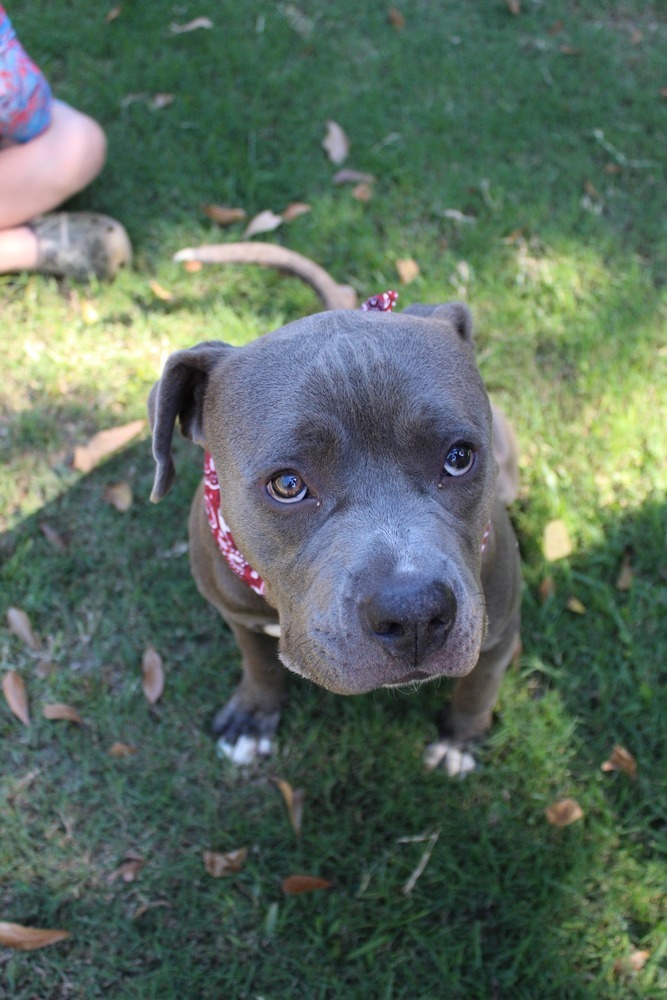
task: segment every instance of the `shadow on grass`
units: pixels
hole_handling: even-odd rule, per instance
[[[275,761],[243,774],[219,764],[206,731],[210,714],[235,685],[239,658],[224,627],[195,591],[183,552],[189,501],[200,471],[198,450],[178,444],[178,480],[169,498],[155,508],[148,503],[153,468],[147,443],[142,441],[90,475],[2,539],[3,603],[21,606],[50,645],[56,672],[37,681],[29,654],[7,633],[0,637],[3,665],[21,669],[28,686],[35,722],[25,731],[4,711],[0,722],[7,822],[2,858],[3,912],[7,920],[70,929],[72,942],[30,956],[4,955],[5,972],[14,998],[125,997],[297,995],[307,997],[489,998],[650,996],[660,982],[658,964],[634,975],[628,963],[632,949],[650,947],[657,921],[667,805],[661,770],[665,750],[664,617],[655,617],[656,591],[664,585],[664,505],[652,504],[607,521],[604,542],[553,571],[556,594],[544,605],[534,595],[545,566],[527,544],[523,664],[505,680],[497,724],[482,754],[482,771],[460,784],[423,771],[420,755],[447,685],[427,687],[413,696],[382,692],[343,700],[294,679]],[[149,709],[140,691],[140,654],[150,642],[163,654],[168,675],[165,696]],[[242,873],[217,883],[204,873],[201,851],[243,846],[251,851]],[[270,776],[278,775],[305,789],[304,836],[295,839]],[[322,875],[335,882],[332,892],[286,899],[280,891],[282,877],[299,872]],[[579,799],[586,817],[567,829],[553,829],[544,818],[544,807],[566,795]],[[89,724],[82,730],[39,720],[39,702],[72,701]],[[615,742],[625,745],[639,759],[638,781],[599,771]],[[122,516],[102,501],[105,484],[129,479],[136,501]],[[440,837],[411,895],[401,891],[425,851],[426,841],[399,842],[437,832]],[[139,854],[146,863],[135,883],[109,877],[127,854]],[[634,578],[627,593],[614,588],[619,560],[631,545]],[[117,739],[133,744],[138,752],[126,761],[110,759],[107,748]],[[68,541],[67,552],[54,551],[39,529],[46,522]],[[585,603],[586,615],[574,615],[566,606],[571,594]]]

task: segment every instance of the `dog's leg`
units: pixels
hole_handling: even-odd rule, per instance
[[[216,713],[212,728],[221,754],[240,764],[249,763],[257,757],[271,753],[285,695],[285,669],[277,658],[277,640],[268,635],[250,630],[236,623],[229,623],[243,656],[243,678],[228,703]]]
[[[513,622],[496,645],[482,653],[473,671],[457,681],[448,704],[440,717],[439,726],[440,738],[425,749],[424,762],[428,768],[446,771],[449,776],[462,776],[475,769],[476,763],[471,747],[483,737],[490,727],[500,685],[507,669],[520,648],[518,622]]]

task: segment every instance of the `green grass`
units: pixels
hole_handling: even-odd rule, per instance
[[[108,167],[72,205],[109,212],[126,223],[135,247],[135,269],[109,286],[80,287],[34,276],[0,277],[3,384],[0,399],[0,609],[22,607],[49,648],[56,671],[42,680],[22,642],[0,626],[0,669],[19,670],[28,687],[33,722],[25,729],[0,702],[0,920],[70,930],[70,940],[31,954],[0,949],[0,997],[13,1000],[339,998],[658,1000],[667,995],[666,591],[665,284],[667,277],[664,62],[667,21],[659,3],[524,1],[518,18],[502,2],[442,4],[405,0],[402,32],[387,22],[388,4],[314,1],[293,6],[268,3],[126,4],[110,25],[99,5],[28,0],[10,11],[23,40],[63,98],[98,117],[110,140]],[[228,632],[197,594],[179,549],[202,456],[195,447],[179,443],[177,486],[158,508],[148,504],[153,464],[145,436],[86,477],[71,470],[70,453],[96,431],[142,417],[148,391],[169,351],[212,337],[240,343],[318,308],[311,290],[267,270],[212,267],[190,275],[170,260],[179,247],[240,237],[241,227],[222,233],[200,211],[202,201],[279,211],[295,199],[309,202],[313,211],[268,237],[310,256],[364,296],[397,285],[395,260],[413,256],[422,269],[415,283],[400,288],[402,304],[466,297],[474,313],[482,375],[515,424],[522,448],[522,494],[512,510],[524,561],[523,656],[507,678],[479,771],[460,784],[423,771],[420,757],[447,685],[409,696],[386,692],[340,699],[294,679],[275,759],[258,769],[237,773],[217,760],[207,725],[236,682],[239,658]],[[328,117],[340,122],[353,142],[348,164],[378,177],[368,204],[330,182],[334,171],[320,147]],[[141,692],[141,655],[149,643],[164,657],[167,680],[163,700],[150,709]],[[203,869],[202,851],[250,849],[241,874],[215,881]],[[566,521],[575,549],[554,566],[543,558],[542,531],[554,517]],[[272,776],[305,790],[304,833],[296,839]],[[330,878],[334,889],[295,898],[282,895],[282,878],[300,872]],[[576,797],[586,815],[564,830],[548,825],[543,809],[561,797]],[[410,896],[401,891],[426,846],[398,840],[440,831],[429,862]],[[637,780],[599,770],[616,743],[638,758]],[[59,700],[75,705],[87,724],[82,728],[41,719],[41,705]],[[102,500],[108,483],[130,481],[136,501],[120,515]],[[146,861],[134,883],[108,877],[133,853]],[[168,26],[209,16],[215,28],[176,36]],[[632,549],[633,586],[620,592],[615,583],[627,548]],[[134,95],[175,94],[174,103],[158,111]],[[136,754],[122,761],[108,756],[114,740],[136,745]],[[70,542],[63,554],[43,537],[45,523]],[[153,278],[175,296],[162,302],[149,287]],[[463,225],[443,214],[451,208],[477,219]],[[539,587],[549,575],[556,593],[543,603]],[[642,969],[630,968],[635,951],[650,952]],[[571,596],[584,603],[585,615],[567,609]]]

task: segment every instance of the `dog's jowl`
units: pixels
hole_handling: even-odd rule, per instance
[[[458,678],[442,720],[442,737],[458,747],[482,735],[489,726],[500,682],[518,643],[520,580],[516,540],[505,507],[516,491],[516,458],[512,431],[500,411],[492,410],[473,356],[470,313],[463,304],[413,306],[400,313],[349,310],[325,312],[294,322],[239,349],[215,340],[172,354],[148,401],[157,471],[151,499],[162,500],[175,477],[170,445],[175,424],[204,450],[204,475],[190,510],[191,569],[200,592],[219,610],[236,637],[243,659],[243,677],[231,700],[216,714],[215,733],[233,758],[268,751],[279,721],[287,668],[338,694],[364,693],[379,687],[412,685],[440,677]]]

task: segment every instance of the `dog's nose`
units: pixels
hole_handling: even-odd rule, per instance
[[[362,621],[368,634],[392,656],[408,660],[416,664],[429,654],[442,647],[455,621],[457,607],[456,598],[450,587],[441,581],[428,582],[408,580],[400,582],[389,581],[379,587],[361,606]]]

